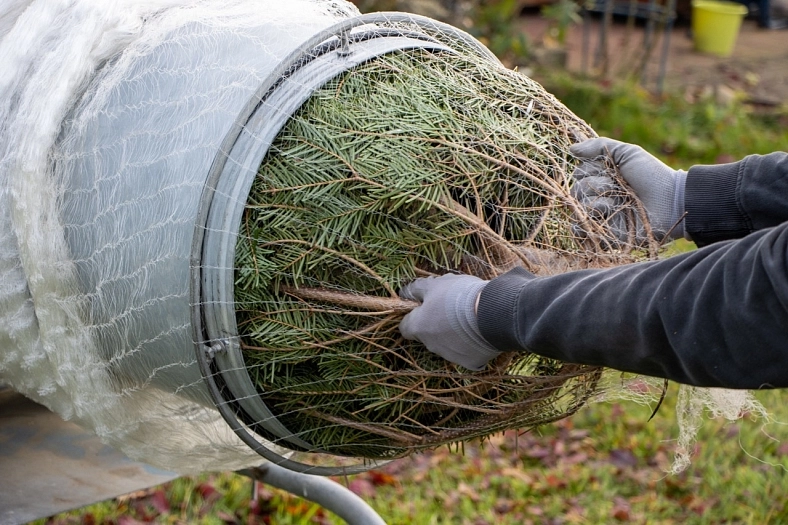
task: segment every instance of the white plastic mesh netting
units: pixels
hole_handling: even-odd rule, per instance
[[[339,22],[360,15],[352,5],[341,0],[110,1],[9,1],[0,7],[0,60],[5,73],[0,83],[0,380],[65,417],[80,423],[129,456],[180,473],[244,468],[262,459],[237,436],[215,408],[195,356],[191,258],[196,227],[211,166],[220,158],[239,174],[257,174],[263,150],[274,138],[247,123],[239,148],[253,150],[249,164],[224,142],[285,58],[306,41]],[[496,94],[503,114],[523,117],[512,129],[572,121],[570,129],[534,147],[550,157],[550,185],[566,201],[570,200],[568,143],[594,133],[531,80],[484,66],[478,71],[520,85]],[[512,222],[519,212],[538,210],[539,221],[528,256],[535,267],[559,261],[545,250],[560,245],[568,254],[583,256],[581,245],[565,228],[572,213],[549,201],[547,190],[507,216]],[[365,59],[428,42],[432,59],[446,66],[452,42],[413,32],[414,27],[394,22],[378,32],[395,31],[390,44],[375,42],[365,47]],[[319,87],[309,75],[331,71],[332,63],[316,60],[311,72],[286,79],[304,98],[267,98],[265,118],[287,118]],[[237,189],[234,179],[218,184],[216,201],[241,204],[226,229],[215,230],[229,238],[215,246],[235,249],[239,221],[249,192]],[[592,397],[601,374],[583,370],[572,373],[579,386],[568,413]],[[606,397],[644,397],[613,375],[603,381]],[[685,441],[691,441],[700,412],[689,400],[681,411]],[[511,148],[510,122],[488,121],[486,130]],[[543,105],[522,99],[510,105],[505,97],[525,88],[539,91]],[[200,262],[206,269],[235,270],[233,257]],[[266,356],[249,374],[281,373]],[[462,108],[462,99],[446,105],[473,121],[475,108]],[[286,189],[307,194],[316,187],[311,179]],[[297,159],[300,144],[288,150],[279,142],[274,152]],[[610,249],[607,262],[629,262],[633,257]],[[387,164],[390,151],[371,154],[372,163]],[[490,59],[477,49],[464,58],[471,63]],[[237,307],[230,297],[218,297],[216,309]],[[334,261],[333,265],[347,274],[359,268]],[[257,194],[281,191],[264,181]],[[736,398],[737,407],[750,406],[747,394]],[[260,438],[266,446],[285,455],[290,452]],[[452,372],[465,387],[471,376]],[[338,93],[350,78],[330,84]],[[695,394],[686,399],[697,401],[715,397]],[[541,363],[531,366],[543,371],[551,366]],[[283,242],[269,252],[283,252]],[[439,373],[443,364],[429,363]]]
[[[343,18],[359,14],[351,4],[339,1],[113,1],[6,1],[0,10],[0,59],[4,72],[0,84],[0,322],[0,380],[68,419],[79,422],[133,458],[182,473],[240,468],[261,462],[259,456],[243,445],[216,411],[212,410],[196,364],[189,320],[189,254],[197,207],[207,170],[239,112],[273,67],[299,43]]]

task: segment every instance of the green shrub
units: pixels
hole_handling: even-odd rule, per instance
[[[666,94],[658,98],[634,84],[616,84],[606,87],[594,82],[563,73],[546,73],[539,80],[544,86],[576,114],[587,121],[600,135],[638,144],[675,167],[685,167],[701,163],[729,162],[754,153],[763,154],[784,149],[788,143],[788,127],[784,124],[788,115],[782,114],[759,115],[739,101],[723,106],[710,97],[691,103],[678,94]]]

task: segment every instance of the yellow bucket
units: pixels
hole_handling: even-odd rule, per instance
[[[731,2],[711,0],[692,0],[692,28],[694,44],[697,51],[708,53],[724,57],[730,56],[734,47],[742,20],[747,13],[747,8],[743,5]]]

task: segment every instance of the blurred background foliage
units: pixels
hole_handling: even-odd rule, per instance
[[[712,95],[688,102],[680,93],[667,93],[656,96],[634,83],[615,83],[607,85],[560,71],[540,71],[535,76],[547,89],[579,116],[584,119],[601,135],[638,144],[677,168],[687,168],[693,164],[730,162],[755,153],[762,154],[785,149],[788,142],[788,113],[780,110],[768,113],[755,112],[740,100],[720,105]]]

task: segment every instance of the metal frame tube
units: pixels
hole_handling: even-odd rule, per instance
[[[258,467],[239,471],[239,473],[261,482],[284,490],[288,492],[318,504],[342,518],[350,525],[386,525],[384,520],[362,499],[347,488],[332,480],[324,477],[299,473],[271,464],[266,464]]]

